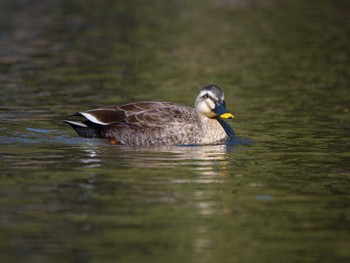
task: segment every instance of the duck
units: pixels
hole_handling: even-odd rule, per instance
[[[222,144],[236,136],[231,126],[222,119],[233,119],[235,116],[227,111],[225,103],[223,90],[218,86],[214,84],[210,84],[202,87],[196,99],[194,107],[184,105],[172,102],[144,101],[136,102],[115,106],[104,106],[99,108],[77,112],[69,116],[78,116],[83,119],[78,121],[74,120],[64,120],[63,122],[70,125],[80,136],[88,138],[104,138],[109,140],[112,144],[149,146],[154,145],[197,145]]]

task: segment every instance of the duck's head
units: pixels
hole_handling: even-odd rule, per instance
[[[195,102],[195,108],[197,113],[205,116],[209,118],[219,118],[217,117],[228,119],[232,119],[234,118],[233,114],[227,112],[224,97],[224,93],[221,88],[215,85],[207,85],[202,88]]]

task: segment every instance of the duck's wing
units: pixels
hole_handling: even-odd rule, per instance
[[[117,139],[120,143],[125,144],[125,140],[135,140],[139,137],[134,134],[152,134],[153,132],[182,130],[189,125],[192,125],[197,116],[193,108],[173,103],[145,102],[115,106],[110,106],[73,114],[76,116],[83,116],[86,120],[80,121],[65,120],[64,122],[68,124],[80,135],[86,137],[112,138]],[[120,134],[120,138],[116,138],[116,134]]]
[[[179,104],[168,102],[157,102],[148,101],[144,102],[140,102],[132,103],[116,106],[106,106],[91,110],[78,112],[70,116],[81,116],[85,117],[85,121],[81,122],[84,126],[89,125],[89,123],[100,125],[107,125],[126,122],[135,124],[145,122],[150,122],[154,121],[156,122],[162,119],[166,119],[167,115],[177,112],[176,110],[179,106]],[[64,121],[68,123],[73,121]],[[79,122],[73,122],[76,124]]]
[[[107,107],[105,108],[110,108],[123,111],[127,113],[136,112],[141,112],[147,110],[164,108],[169,107],[176,107],[180,105],[180,104],[169,102],[161,102],[149,101],[145,101],[143,102],[139,102],[126,104],[117,106]]]
[[[184,124],[189,122],[195,118],[195,113],[194,109],[187,106],[183,106],[179,107],[177,106],[171,105],[167,107],[146,110],[138,112],[133,112],[126,115],[125,121],[127,124],[140,127],[159,128],[163,128],[167,126],[179,125]]]

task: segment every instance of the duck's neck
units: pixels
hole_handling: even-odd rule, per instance
[[[229,129],[231,129],[228,124],[221,120],[213,119],[208,118],[203,116],[199,116],[199,117],[201,124],[201,129],[203,134],[202,139],[203,137],[203,142],[201,143],[213,143],[227,139],[230,135],[229,133]]]
[[[222,119],[218,119],[218,121],[222,127],[225,131],[228,137],[231,138],[235,137],[235,134],[231,126],[223,120]]]

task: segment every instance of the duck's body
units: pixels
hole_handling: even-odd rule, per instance
[[[223,97],[223,93],[221,89],[214,85],[208,85],[202,89],[196,100],[195,108],[175,103],[167,102],[139,102],[116,106],[109,106],[83,112],[79,112],[73,115],[86,117],[83,122],[71,121],[64,121],[73,127],[80,136],[91,138],[105,138],[109,139],[115,143],[129,145],[172,145],[195,144],[210,144],[221,143],[235,135],[232,129],[225,121],[221,120],[219,116],[226,118],[233,118],[233,115],[226,112]]]

